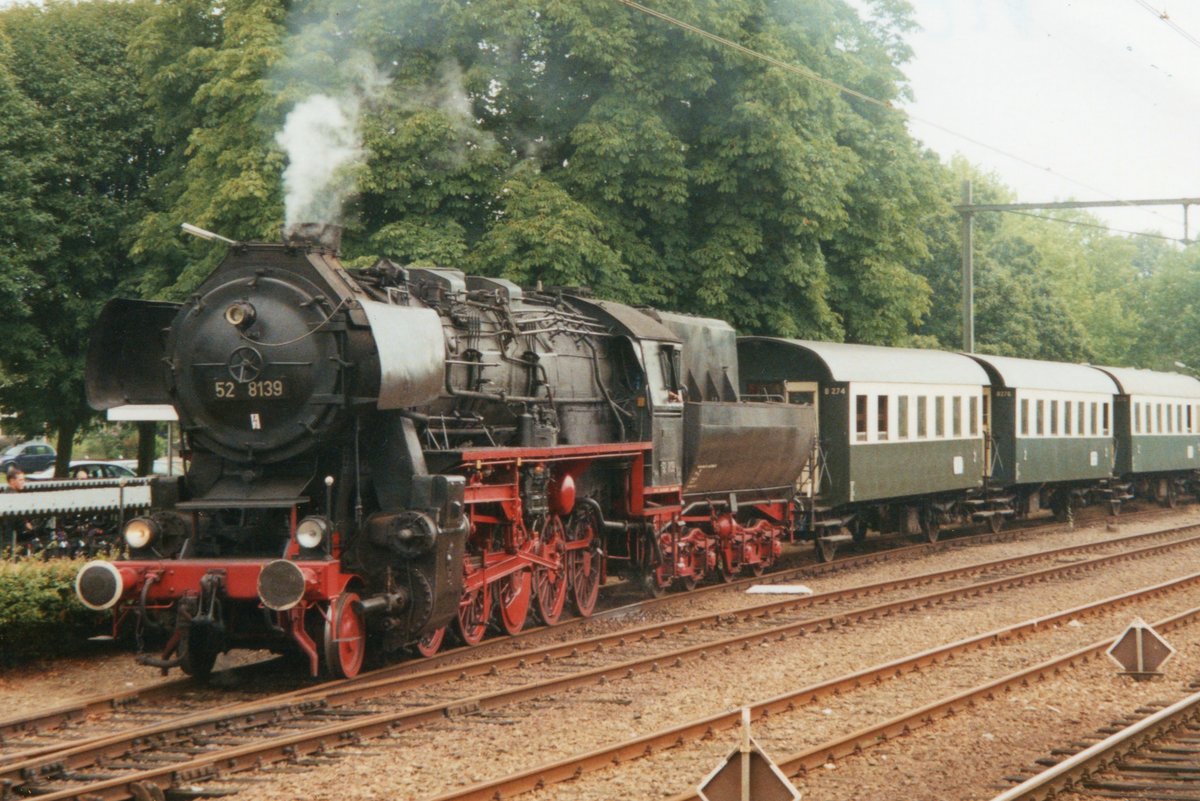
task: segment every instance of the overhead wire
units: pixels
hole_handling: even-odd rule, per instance
[[[1175,22],[1164,9],[1161,11],[1145,0],[1133,0],[1140,6],[1152,14],[1190,43],[1200,49],[1200,39],[1190,33]]]
[[[1135,231],[1108,226],[1103,224],[1038,214],[1014,209],[1001,209],[1003,213],[1018,215],[1061,224],[1102,230],[1108,232],[1163,240],[1180,243],[1186,245],[1192,243],[1191,239],[1173,237],[1156,233]]]
[[[1136,206],[1100,188],[1061,173],[1046,165],[1035,162],[1014,153],[954,130],[932,120],[918,116],[894,106],[890,103],[853,89],[823,76],[808,68],[770,56],[632,0],[614,0],[619,4],[739,52],[743,54],[832,89],[845,96],[857,99],[899,115],[905,119],[920,123],[1009,159],[1054,176],[1077,186],[1099,194],[1119,205],[1146,211],[1144,207]],[[1169,219],[1160,213],[1148,211],[1165,220]]]

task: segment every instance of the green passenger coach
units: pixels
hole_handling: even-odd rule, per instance
[[[746,395],[816,406],[821,436],[820,469],[800,492],[830,511],[828,525],[843,525],[857,535],[864,524],[881,531],[925,529],[940,516],[933,507],[960,503],[967,493],[981,488],[984,465],[986,372],[972,360],[957,353],[746,336],[738,344],[742,389]]]
[[[1115,473],[1134,484],[1138,495],[1155,498],[1163,503],[1173,506],[1178,495],[1189,490],[1188,484],[1195,484],[1195,472],[1200,466],[1200,381],[1184,375],[1129,368],[1100,367],[1116,382],[1118,390],[1114,403]]]
[[[992,429],[991,484],[1016,488],[1021,504],[1017,512],[1024,515],[1046,504],[1065,512],[1072,497],[1113,476],[1112,403],[1118,390],[1109,375],[1091,366],[975,354],[971,356],[986,369],[991,380]],[[1079,495],[1074,505],[1084,500]]]

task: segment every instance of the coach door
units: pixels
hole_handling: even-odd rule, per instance
[[[814,421],[819,421],[819,398],[818,383],[811,382],[785,381],[783,387],[785,400],[789,404],[812,407]],[[812,445],[814,452],[803,470],[797,483],[797,488],[801,495],[811,498],[815,497],[821,484],[821,461],[817,452],[818,444],[815,439]]]
[[[982,414],[982,424],[984,459],[984,478],[990,478],[992,474],[993,461],[993,441],[991,429],[992,407],[991,387],[983,387]]]

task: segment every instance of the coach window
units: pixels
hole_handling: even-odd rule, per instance
[[[1045,400],[1038,400],[1036,403],[1036,429],[1035,433],[1040,436],[1045,432]]]
[[[928,434],[928,411],[927,396],[922,395],[917,397],[916,412],[917,432],[917,436],[920,440],[926,438]]]
[[[1182,409],[1182,405],[1176,404],[1175,408],[1176,416],[1176,431],[1181,433],[1184,431],[1183,426]]]
[[[1160,403],[1154,405],[1156,410],[1155,417],[1155,422],[1154,433],[1161,433],[1165,430],[1163,418],[1163,405]]]
[[[868,397],[864,395],[855,395],[855,432],[857,441],[867,441]]]
[[[961,396],[955,396],[952,400],[952,431],[954,437],[962,437],[962,400]]]
[[[979,421],[978,416],[979,400],[977,396],[972,396],[969,400],[970,435],[975,436],[979,434]]]
[[[1063,412],[1064,416],[1063,421],[1063,431],[1064,435],[1070,436],[1074,434],[1072,417],[1073,405],[1070,401],[1064,402]]]
[[[1021,421],[1020,428],[1022,436],[1028,436],[1030,429],[1030,420],[1029,399],[1022,399],[1020,405]]]
[[[943,396],[937,396],[935,399],[935,436],[940,438],[945,436],[945,402],[946,398]]]
[[[1186,433],[1194,433],[1193,423],[1194,425],[1193,410],[1193,406],[1189,404],[1186,407]]]
[[[1091,433],[1094,437],[1098,432],[1098,404],[1095,402],[1091,402]]]
[[[1175,412],[1174,408],[1172,404],[1167,404],[1166,409],[1167,429],[1167,433],[1174,433],[1176,427]]]
[[[1102,434],[1107,437],[1110,433],[1110,405],[1106,402],[1101,404],[1102,412]]]
[[[1132,424],[1134,433],[1140,434],[1142,425],[1141,418],[1141,404],[1137,402],[1132,404]]]
[[[883,395],[877,397],[877,431],[879,440],[887,440],[889,437],[889,396]]]
[[[1049,434],[1053,435],[1057,435],[1058,431],[1058,417],[1059,401],[1055,400],[1051,400],[1049,403],[1050,411],[1050,421]]]
[[[909,438],[909,420],[908,416],[909,404],[909,396],[905,395],[900,395],[897,399],[897,439],[903,440]]]

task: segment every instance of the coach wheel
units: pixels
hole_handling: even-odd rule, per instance
[[[360,598],[355,592],[344,592],[331,603],[329,615],[325,622],[324,637],[324,654],[327,671],[335,678],[352,678],[358,675],[363,663],[366,649],[365,627]]]
[[[1062,523],[1071,521],[1073,513],[1070,493],[1065,491],[1058,491],[1052,496],[1050,506],[1056,522]]]
[[[532,592],[531,572],[524,567],[498,580],[494,585],[495,596],[494,601],[498,608],[500,624],[503,630],[510,635],[515,635],[523,629],[527,620],[531,604]]]
[[[989,516],[987,520],[988,527],[992,534],[997,534],[1002,530],[1004,522],[1004,516],[996,512]]]
[[[178,653],[181,668],[187,675],[203,680],[210,677],[218,654],[218,649],[215,641],[215,633],[209,625],[192,625],[184,632],[179,642]]]
[[[1164,494],[1163,505],[1168,508],[1175,509],[1178,504],[1178,492],[1174,481],[1168,479],[1166,483],[1166,490]]]
[[[860,516],[856,516],[846,527],[853,541],[857,545],[861,545],[865,542],[867,535],[867,526]]]
[[[940,537],[941,525],[937,517],[937,511],[932,506],[925,508],[922,520],[922,534],[927,543],[936,543]]]
[[[817,560],[823,564],[834,560],[837,548],[836,543],[830,541],[825,538],[819,538],[815,540]]]
[[[537,615],[546,625],[554,625],[560,620],[565,606],[568,587],[568,575],[564,551],[565,535],[563,523],[558,516],[552,516],[547,521],[541,532],[542,549],[541,556],[549,561],[556,562],[558,566],[552,569],[538,564],[533,569],[533,593]]]
[[[441,648],[444,642],[447,630],[447,626],[443,626],[426,633],[416,644],[416,650],[423,657],[428,658],[434,656]]]
[[[457,632],[464,643],[468,645],[476,645],[483,639],[486,634],[488,622],[491,612],[491,594],[487,585],[471,590],[465,590],[460,600],[456,624]]]

